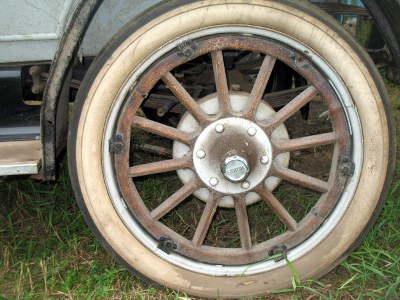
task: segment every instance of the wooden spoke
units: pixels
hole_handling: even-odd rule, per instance
[[[234,201],[236,214],[238,225],[241,243],[243,249],[248,250],[252,247],[251,237],[248,217],[247,210],[247,208],[244,196],[240,196],[242,197],[235,198]]]
[[[183,105],[192,115],[199,124],[203,124],[207,121],[207,117],[205,113],[198,104],[192,97],[175,77],[169,72],[162,77],[163,81],[166,85]]]
[[[172,171],[191,167],[192,163],[191,162],[191,158],[181,158],[179,159],[173,159],[150,163],[140,165],[131,167],[130,168],[129,172],[132,177],[137,177],[154,174]]]
[[[263,184],[260,188],[256,191],[261,198],[263,199],[279,218],[287,227],[290,231],[296,231],[298,225],[296,221],[290,214],[283,206],[279,201]]]
[[[172,195],[156,208],[151,212],[151,217],[156,220],[158,220],[164,216],[179,204],[195,191],[201,187],[201,185],[200,181],[196,179],[192,179],[191,181],[187,183],[181,188]]]
[[[197,247],[202,245],[210,226],[215,213],[219,202],[222,196],[218,194],[210,191],[210,195],[205,208],[203,212],[199,222],[197,226],[195,234],[194,234],[192,242]]]
[[[248,111],[246,115],[248,117],[254,117],[258,108],[260,102],[263,96],[266,87],[273,69],[276,61],[274,57],[266,55],[264,59],[251,92]]]
[[[296,184],[306,187],[319,192],[324,193],[328,191],[329,187],[328,183],[318,179],[296,171],[287,168],[281,167],[277,167],[275,163],[274,166],[271,170],[272,175]]]
[[[220,108],[225,113],[230,111],[230,105],[229,92],[226,74],[225,68],[224,64],[222,51],[211,52],[212,61],[213,65],[214,75]]]
[[[315,87],[310,86],[291,101],[280,110],[270,119],[267,122],[263,127],[268,131],[271,132],[291,116],[296,112],[302,107],[314,98],[318,93]]]
[[[192,138],[190,134],[184,132],[177,129],[145,118],[138,116],[134,116],[132,123],[139,128],[146,131],[174,140],[181,142],[185,144],[189,144],[191,139]]]
[[[331,133],[320,134],[288,140],[272,140],[273,143],[278,153],[288,152],[298,150],[310,148],[323,145],[333,144],[337,141],[337,137],[335,133],[331,131]]]

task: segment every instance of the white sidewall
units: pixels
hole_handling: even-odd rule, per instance
[[[102,159],[104,127],[121,87],[133,72],[132,68],[146,59],[149,55],[173,39],[188,32],[202,28],[228,24],[255,26],[268,29],[290,37],[301,42],[320,55],[337,73],[346,84],[361,122],[363,139],[363,160],[359,184],[348,210],[336,227],[324,241],[315,247],[306,255],[298,259],[294,263],[302,278],[308,278],[321,273],[337,261],[362,232],[374,212],[385,181],[389,154],[389,137],[386,116],[379,92],[368,71],[352,48],[336,33],[324,24],[301,12],[283,4],[269,1],[229,1],[229,5],[224,1],[203,1],[186,5],[168,12],[148,23],[129,37],[118,47],[104,64],[92,84],[80,115],[76,145],[76,167],[82,195],[91,218],[109,245],[117,252],[119,256],[143,275],[161,284],[193,294],[212,297],[218,293],[226,297],[235,297],[253,294],[261,294],[271,290],[290,286],[290,269],[283,266],[268,272],[246,276],[220,277],[212,277],[183,269],[167,262],[151,252],[133,237],[120,218],[112,205],[104,178]]]

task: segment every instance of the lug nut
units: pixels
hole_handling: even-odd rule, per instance
[[[205,151],[201,149],[196,152],[196,156],[201,159],[203,159],[206,155]]]
[[[263,164],[268,164],[269,160],[269,157],[267,155],[263,155],[262,157],[261,155],[260,162]]]
[[[221,124],[217,124],[215,128],[215,131],[218,133],[222,133],[224,130],[224,126]]]
[[[248,131],[247,131],[250,136],[254,136],[257,132],[256,128],[252,127],[248,128]]]
[[[218,185],[219,181],[217,178],[213,177],[212,177],[209,182],[211,186],[215,186]]]
[[[242,181],[241,187],[244,189],[248,189],[250,187],[250,183],[248,181],[244,181],[243,183]]]

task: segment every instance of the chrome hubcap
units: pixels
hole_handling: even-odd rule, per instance
[[[223,162],[221,166],[221,170],[226,179],[232,182],[243,182],[247,177],[250,171],[249,166],[247,160],[239,156],[235,155],[231,156],[228,156]]]

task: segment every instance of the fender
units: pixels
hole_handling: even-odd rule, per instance
[[[390,64],[387,70],[387,76],[389,80],[396,84],[400,84],[400,19],[398,15],[400,11],[400,0],[364,0],[362,1],[373,17],[390,49],[392,57],[391,58],[394,64]]]
[[[66,136],[65,132],[68,125],[66,116],[67,112],[59,109],[68,104],[68,97],[62,97],[63,90],[69,83],[68,78],[73,68],[74,61],[75,61],[80,43],[82,41],[88,27],[103,0],[80,0],[73,13],[65,29],[57,50],[55,58],[52,63],[50,72],[43,98],[45,100],[42,108],[41,117],[42,145],[43,149],[42,170],[43,178],[47,180],[55,179],[56,173],[56,157],[58,152],[61,151],[65,144]],[[395,83],[400,83],[400,20],[397,15],[400,10],[400,0],[362,0],[365,6],[369,11],[377,23],[384,38],[388,44],[392,54],[393,63],[388,70],[388,78]]]
[[[68,103],[68,99],[62,99],[61,95],[64,89],[65,84],[69,84],[67,78],[71,71],[78,49],[79,45],[83,38],[89,24],[103,0],[81,0],[76,7],[64,31],[61,39],[54,59],[51,66],[49,76],[43,96],[44,102],[41,113],[41,133],[43,154],[42,165],[42,171],[44,179],[50,180],[55,179],[56,159],[57,151],[65,145],[66,131],[67,124],[66,111],[63,115],[58,113],[61,101]],[[64,120],[60,125],[59,120]],[[64,132],[64,136],[60,135]]]

